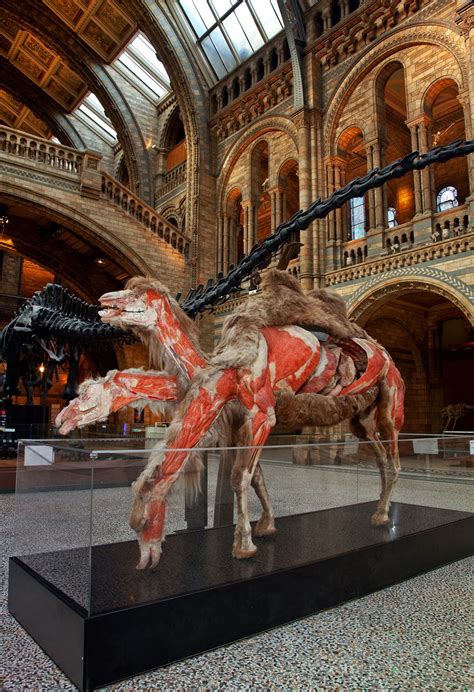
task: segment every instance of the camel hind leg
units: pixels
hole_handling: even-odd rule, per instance
[[[380,474],[381,484],[380,496],[376,511],[372,516],[371,520],[374,525],[385,525],[389,523],[389,511],[392,494],[400,472],[400,465],[398,445],[399,431],[403,424],[404,384],[398,371],[392,363],[386,377],[379,384],[380,392],[376,403],[353,421],[352,426],[355,434],[369,441],[374,451]],[[377,432],[382,437],[382,442]]]

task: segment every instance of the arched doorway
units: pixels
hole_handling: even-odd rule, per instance
[[[430,284],[410,281],[405,284],[398,282],[376,290],[350,313],[365,330],[386,348],[399,368],[406,385],[404,433],[440,433],[444,426],[442,409],[450,404],[465,403],[474,403],[473,394],[474,378],[472,364],[474,352],[474,333],[467,315],[444,291],[439,291]],[[474,411],[470,410],[457,426],[460,430],[474,429]]]

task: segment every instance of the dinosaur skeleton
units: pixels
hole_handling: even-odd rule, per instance
[[[82,301],[61,286],[50,284],[24,304],[19,313],[3,330],[0,336],[0,355],[7,364],[7,374],[3,394],[8,397],[19,393],[18,382],[21,373],[20,360],[26,348],[34,344],[44,351],[41,339],[57,339],[52,352],[59,353],[66,343],[70,367],[68,382],[63,396],[68,399],[74,396],[80,349],[133,338],[128,332],[101,324],[97,312],[97,308]],[[226,301],[230,295],[240,292],[242,282],[270,263],[273,256],[291,241],[297,231],[305,230],[314,220],[323,218],[352,198],[362,196],[369,190],[401,176],[412,170],[421,170],[427,166],[474,152],[474,141],[458,140],[448,145],[436,148],[421,156],[414,152],[380,169],[376,168],[363,177],[355,179],[325,200],[318,199],[304,211],[299,211],[287,222],[280,225],[274,233],[252,249],[248,255],[241,258],[237,266],[231,268],[226,276],[219,274],[216,281],[209,279],[206,286],[202,285],[190,290],[180,306],[192,319],[200,313]],[[31,362],[30,358],[23,358],[24,362]]]

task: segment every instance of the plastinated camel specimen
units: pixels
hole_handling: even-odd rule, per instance
[[[238,446],[230,480],[237,499],[237,519],[232,554],[235,558],[249,558],[256,554],[247,507],[248,488],[252,484],[264,509],[253,533],[258,536],[275,533],[273,510],[258,461],[261,449],[277,419],[300,429],[302,424],[331,425],[349,418],[355,435],[372,443],[381,477],[381,495],[371,522],[379,526],[389,522],[390,500],[399,471],[398,435],[403,423],[404,384],[388,353],[346,317],[343,300],[326,291],[317,291],[304,295],[297,280],[284,272],[268,270],[261,293],[227,319],[219,345],[211,357],[202,353],[197,345],[196,328],[160,282],[139,278],[130,281],[126,290],[101,296],[103,322],[130,329],[148,345],[154,364],[162,359],[165,371],[113,371],[102,380],[82,384],[79,396],[60,413],[56,422],[62,432],[101,419],[124,405],[168,401],[174,406],[174,416],[165,439],[165,449],[153,452],[147,465],[135,483],[130,525],[137,532],[140,549],[139,569],[158,565],[165,529],[166,497],[182,471],[197,462],[198,456],[187,451],[219,439],[220,444]],[[185,474],[185,482],[194,483],[197,474]]]
[[[411,171],[474,152],[474,141],[457,141],[419,156],[418,151],[353,181],[326,200],[316,200],[304,211],[298,212],[232,268],[227,276],[191,290],[180,307],[159,282],[135,278],[124,291],[106,294],[100,301],[105,307],[103,321],[133,330],[148,345],[155,367],[159,367],[156,355],[162,354],[165,371],[114,371],[101,381],[83,383],[78,397],[57,417],[61,432],[98,420],[124,405],[170,402],[175,411],[165,442],[165,449],[151,456],[147,466],[134,485],[134,502],[129,522],[138,534],[140,549],[139,569],[159,564],[164,533],[167,493],[185,467],[193,464],[197,456],[189,452],[215,432],[223,444],[241,445],[230,479],[237,498],[238,517],[232,553],[237,558],[252,557],[257,551],[252,539],[247,507],[248,486],[253,485],[264,510],[255,528],[256,536],[275,532],[273,513],[258,460],[261,449],[278,415],[284,423],[328,425],[350,418],[354,434],[372,443],[381,475],[381,495],[371,522],[377,525],[387,524],[390,500],[399,471],[398,437],[403,421],[404,384],[388,352],[347,321],[342,301],[322,291],[304,296],[297,282],[292,282],[288,275],[269,272],[267,289],[227,321],[219,347],[210,358],[199,352],[194,327],[185,314],[192,316],[225,300],[254,270],[267,266],[273,254],[289,241],[295,232],[307,229],[311,223],[351,199]],[[331,337],[320,339],[322,332]],[[379,436],[386,440],[387,451]]]

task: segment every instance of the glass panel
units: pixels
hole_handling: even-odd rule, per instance
[[[281,16],[276,3],[273,3],[269,0],[252,0],[251,5],[260,22],[264,28],[267,38],[271,38],[276,34],[281,31],[283,27],[283,23],[281,20]]]
[[[210,37],[222,60],[224,64],[228,71],[230,71],[235,67],[237,63],[231,51],[229,46],[220,29],[216,28],[211,32]]]
[[[244,60],[251,55],[253,51],[241,26],[234,13],[233,13],[224,20],[223,25],[228,35],[231,39],[234,47],[241,60]]]
[[[180,0],[180,3],[185,13],[192,28],[199,38],[205,32],[207,28],[205,23],[201,17],[200,13],[196,8],[192,0]],[[205,5],[204,1],[201,5]]]
[[[162,62],[157,58],[156,53],[151,43],[143,36],[139,34],[127,48],[135,52],[145,61],[150,65],[150,69],[160,77],[164,79],[169,83],[169,76]]]
[[[147,478],[166,479],[165,449],[156,447],[157,437],[164,431],[149,429],[145,438],[36,440],[21,443],[18,458],[15,503],[15,557],[92,615],[239,580],[324,558],[335,543],[342,553],[428,529],[440,523],[456,521],[472,509],[473,457],[469,435],[401,435],[399,442],[401,473],[395,488],[388,524],[374,527],[371,522],[380,492],[380,477],[372,445],[336,428],[314,434],[273,435],[263,449],[245,448],[198,449],[201,470],[190,462],[189,450],[184,450],[182,478],[167,495],[164,550],[156,570],[135,571],[141,552],[136,538],[153,507],[149,494],[161,481],[130,487],[148,465]],[[253,487],[248,490],[249,520],[254,522],[247,549],[258,548],[254,560],[235,560],[232,556],[234,525],[237,518],[236,503],[230,485],[230,474],[236,463],[247,463],[258,453],[270,500],[265,515]],[[195,491],[186,499],[185,486]],[[277,532],[272,535],[272,512]],[[151,546],[151,536],[144,541]]]
[[[253,51],[257,51],[264,43],[264,39],[261,34],[247,6],[243,4],[234,10],[239,21],[245,32],[246,36],[252,47]]]
[[[78,110],[94,123],[94,125],[109,135],[114,139],[117,139],[117,134],[115,130],[102,118],[94,111],[89,108],[83,103],[79,106]]]
[[[350,199],[351,219],[351,229],[352,239],[360,239],[365,237],[365,206],[363,197]]]
[[[58,441],[56,446],[48,440],[20,441],[17,460],[15,504],[14,543],[14,555],[43,578],[68,595],[80,606],[87,610],[89,605],[92,480],[93,467],[90,462],[89,453],[68,440]]]
[[[210,38],[206,37],[207,38],[203,39],[201,44],[212,68],[219,79],[222,79],[227,74],[227,70],[214,45]]]
[[[125,52],[119,57],[119,62],[127,68],[140,82],[154,93],[160,98],[167,90],[147,71],[138,64],[138,62],[131,57]]]
[[[227,11],[231,9],[232,3],[228,0],[212,0],[212,4],[219,18],[223,16]]]

